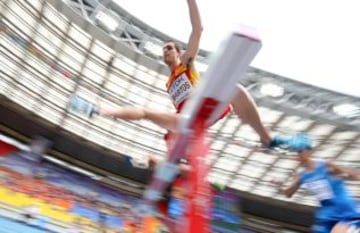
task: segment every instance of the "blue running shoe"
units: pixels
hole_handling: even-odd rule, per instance
[[[269,146],[269,148],[273,148],[277,147],[290,150],[293,151],[299,152],[304,150],[308,150],[312,149],[312,141],[308,135],[304,133],[299,133],[292,136],[276,135]]]
[[[290,141],[290,137],[288,136],[280,135],[276,135],[272,140],[269,146],[269,148],[281,147],[285,145],[288,145]]]
[[[312,141],[310,137],[306,134],[304,133],[300,133],[291,137],[291,140],[290,140],[288,145],[289,149],[294,151],[299,152],[306,150],[311,150],[312,148]]]

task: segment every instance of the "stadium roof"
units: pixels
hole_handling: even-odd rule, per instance
[[[161,61],[159,51],[161,43],[170,38],[135,18],[111,1],[81,0],[77,2],[73,1],[41,0],[5,0],[0,3],[0,12],[2,16],[0,23],[0,65],[0,94],[9,98],[43,118],[85,139],[118,152],[141,160],[150,154],[158,156],[165,156],[165,145],[161,137],[165,131],[146,121],[128,122],[97,117],[90,120],[67,109],[69,97],[74,93],[96,103],[102,102],[112,106],[130,104],[136,106],[145,106],[163,111],[174,111],[164,89],[168,70]],[[244,82],[260,106],[259,110],[266,126],[274,132],[291,133],[302,131],[308,132],[315,140],[316,151],[314,157],[324,159],[336,159],[340,164],[360,167],[360,98],[340,94],[287,79],[271,73],[251,67]],[[299,169],[298,163],[289,155],[279,152],[265,153],[257,149],[258,137],[250,127],[241,123],[233,113],[209,130],[213,139],[211,146],[213,168],[209,180],[221,182],[235,189],[284,200],[270,181],[273,177],[289,180],[293,173]],[[315,200],[300,191],[290,201],[313,205]],[[207,59],[210,54],[206,51],[201,51],[197,64],[202,72],[206,70]],[[350,186],[355,195],[360,197],[359,183],[351,182]]]

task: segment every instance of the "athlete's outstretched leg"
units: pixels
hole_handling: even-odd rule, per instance
[[[176,132],[178,128],[179,114],[173,113],[161,112],[144,108],[137,108],[129,106],[125,107],[120,107],[111,109],[101,108],[99,110],[99,114],[103,116],[113,117],[125,120],[148,120],[154,123],[163,128],[173,132]]]
[[[267,146],[271,144],[272,139],[268,130],[264,126],[261,120],[255,101],[246,89],[246,88],[239,84],[237,86],[238,91],[231,102],[234,111],[244,123],[248,124],[256,131],[260,138],[262,144]]]

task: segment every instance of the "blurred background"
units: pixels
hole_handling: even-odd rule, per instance
[[[0,232],[167,232],[161,215],[145,219],[136,227],[131,209],[138,203],[151,175],[148,162],[149,157],[164,158],[166,149],[163,139],[164,130],[146,121],[129,122],[99,117],[89,119],[69,109],[69,97],[75,95],[97,104],[104,103],[109,106],[133,105],[144,106],[162,111],[174,111],[165,91],[165,83],[169,72],[161,59],[163,42],[175,39],[140,20],[112,0],[1,0],[0,7],[0,197]],[[214,232],[309,232],[317,202],[302,189],[289,200],[279,193],[276,187],[271,181],[275,178],[288,182],[294,173],[299,171],[299,164],[285,151],[264,152],[257,149],[259,138],[249,126],[241,123],[235,115],[231,115],[210,128],[212,169],[208,177],[208,181],[226,186],[225,190],[217,193],[214,197],[212,224]],[[250,66],[243,82],[258,103],[261,116],[266,126],[273,131],[283,133],[307,132],[314,138],[315,148],[314,158],[335,160],[340,164],[360,168],[360,97],[339,93],[307,84]],[[198,71],[205,72],[211,51],[200,50],[196,64]],[[359,181],[347,182],[351,192],[356,198],[360,197]]]

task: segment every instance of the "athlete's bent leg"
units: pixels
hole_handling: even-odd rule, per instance
[[[337,224],[332,228],[331,233],[346,233],[349,226],[348,226],[345,224]]]
[[[234,111],[244,123],[249,124],[258,134],[263,145],[270,145],[272,139],[268,130],[264,126],[261,120],[255,101],[246,89],[246,88],[239,84],[237,86],[238,91],[231,102],[232,108],[233,106]]]
[[[343,223],[339,223],[337,224],[332,228],[331,233],[360,233],[360,228],[358,228],[355,226],[349,225],[351,224]]]
[[[126,107],[120,107],[112,109],[100,108],[98,113],[103,116],[113,117],[125,120],[148,120],[163,128],[173,132],[176,132],[178,128],[179,114],[173,113],[161,112],[145,108],[137,108],[128,106]]]

